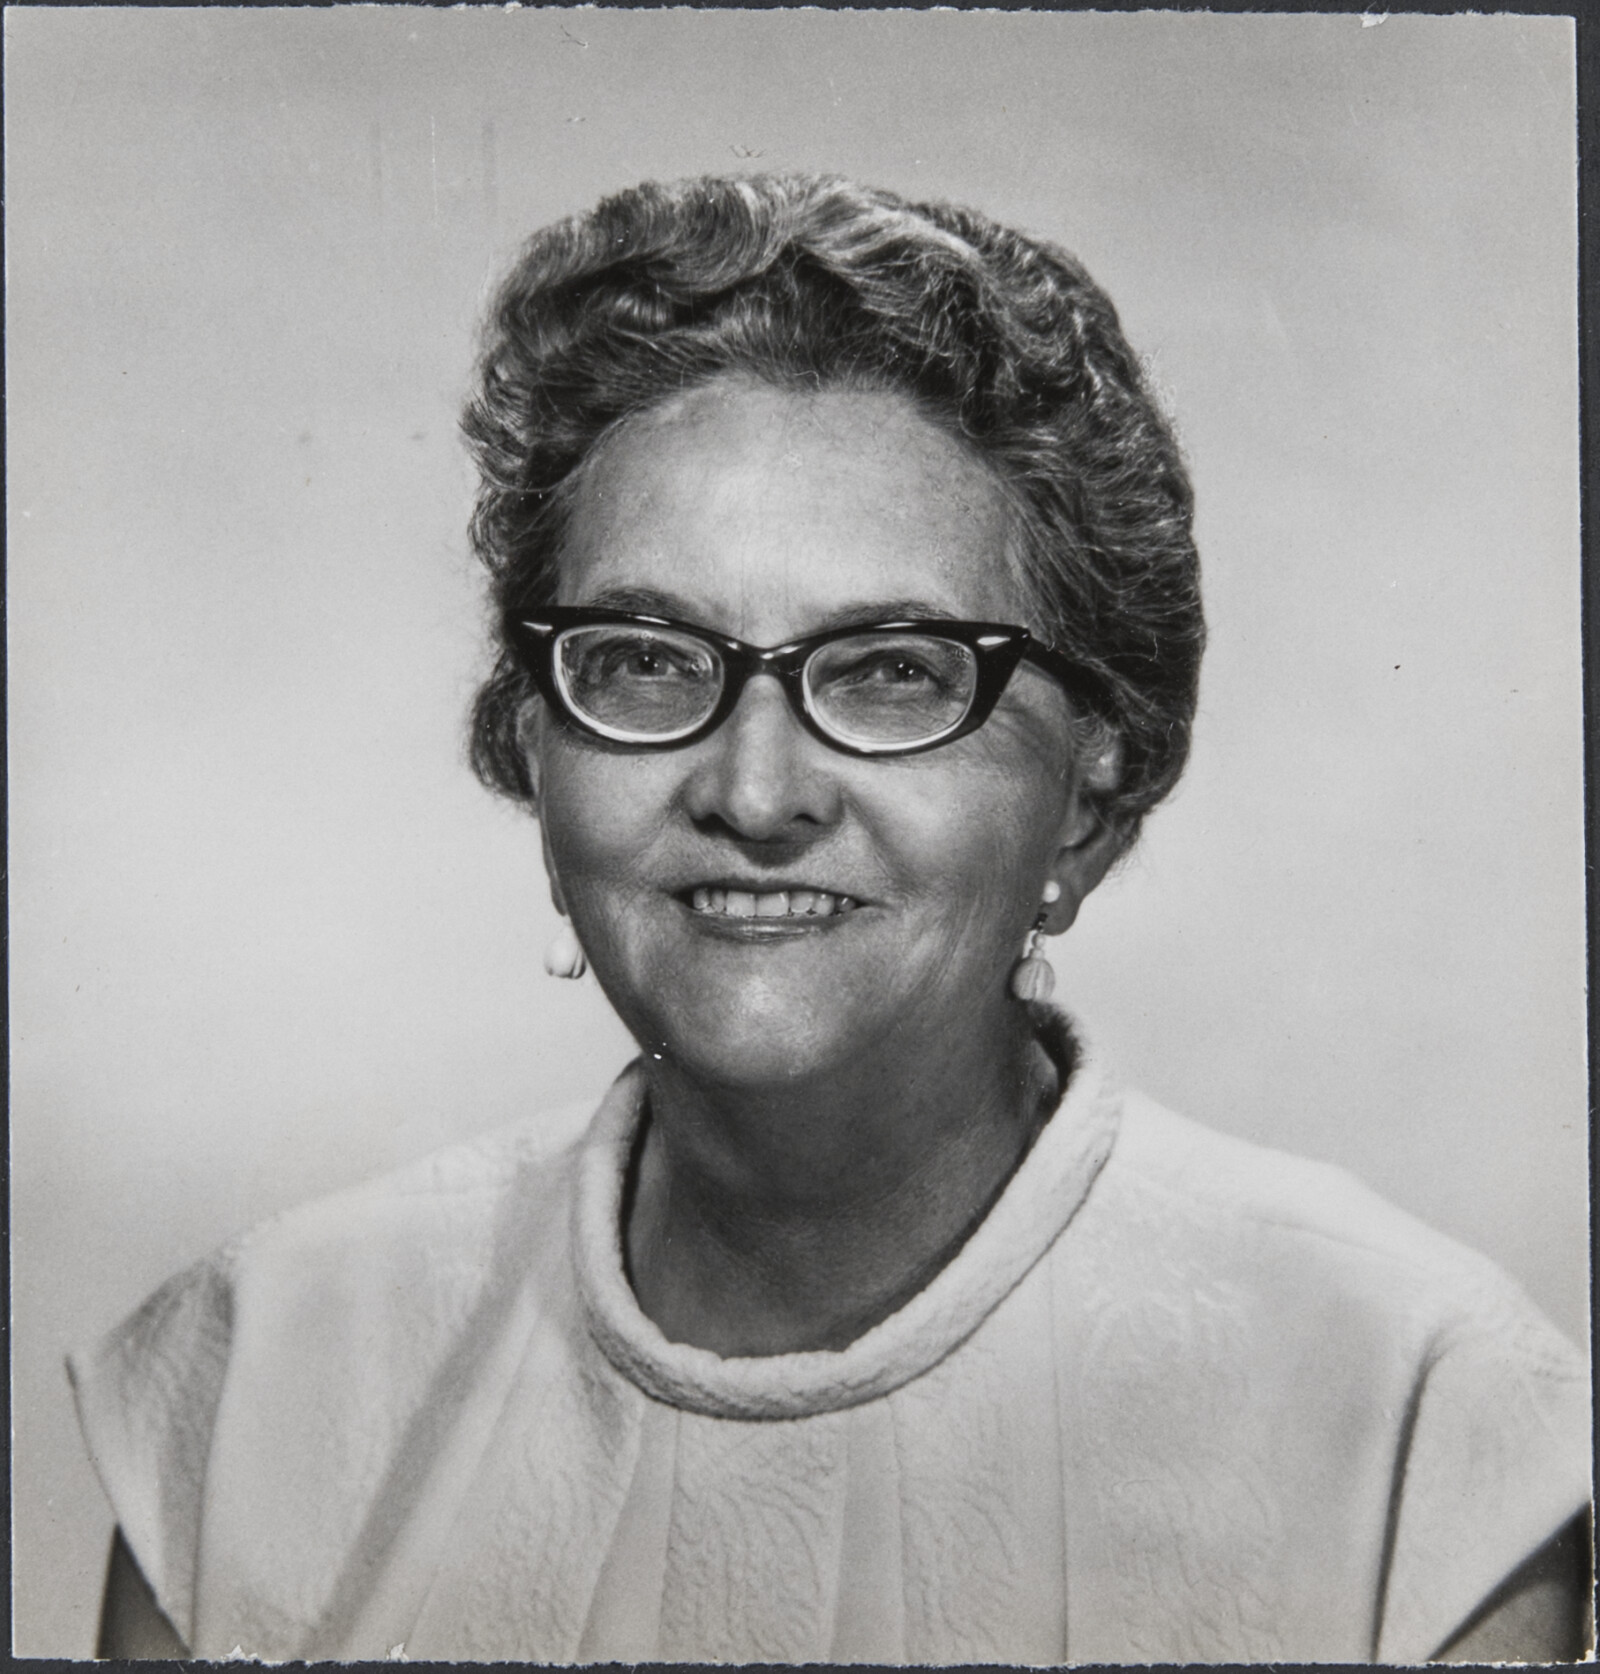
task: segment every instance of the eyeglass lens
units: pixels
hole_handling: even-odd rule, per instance
[[[724,675],[722,659],[713,647],[685,633],[625,624],[605,624],[567,630],[557,638],[556,676],[564,696],[578,715],[612,737],[666,741],[689,734],[709,716],[721,695]]]
[[[808,658],[803,674],[807,707],[818,726],[841,742],[863,748],[903,747],[929,742],[958,726],[971,708],[978,682],[977,654],[965,644],[922,633],[864,631],[824,643]],[[567,630],[558,637],[555,667],[560,690],[577,715],[607,736],[627,741],[666,742],[689,735],[710,716],[722,695],[726,669],[715,646],[677,630],[630,624],[599,624]]]
[[[978,679],[975,653],[966,645],[922,634],[866,633],[832,641],[819,648],[805,665],[804,680],[811,708],[821,725],[843,741],[866,746],[905,745],[930,741],[957,725],[969,711]]]

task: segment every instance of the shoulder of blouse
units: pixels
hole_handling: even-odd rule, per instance
[[[1303,1267],[1366,1272],[1393,1302],[1424,1301],[1450,1318],[1491,1304],[1498,1314],[1513,1294],[1530,1313],[1535,1311],[1507,1274],[1486,1256],[1439,1231],[1378,1194],[1344,1167],[1291,1154],[1226,1134],[1168,1110],[1142,1093],[1126,1092],[1119,1139],[1092,1207],[1099,1226],[1114,1220],[1131,1230],[1153,1218],[1179,1222],[1198,1244],[1216,1249],[1226,1242],[1248,1248],[1267,1264],[1269,1252]]]
[[[1208,1129],[1129,1092],[1115,1149],[1072,1232],[1076,1307],[1096,1319],[1134,1308],[1162,1321],[1204,1317],[1236,1353],[1254,1356],[1254,1379],[1335,1399],[1350,1422],[1379,1428],[1393,1462],[1377,1650],[1380,1661],[1414,1662],[1429,1658],[1503,1579],[1586,1505],[1590,1490],[1590,1387],[1585,1359],[1500,1266],[1386,1201],[1342,1168],[1285,1154]]]
[[[172,1277],[102,1339],[67,1355],[67,1371],[90,1456],[126,1541],[163,1610],[186,1643],[195,1642],[195,1581],[207,1476],[226,1401],[259,1403],[264,1386],[284,1385],[274,1406],[290,1412],[301,1395],[288,1387],[297,1376],[330,1395],[343,1377],[357,1404],[398,1413],[416,1405],[440,1365],[486,1329],[551,1231],[564,1249],[565,1167],[595,1111],[592,1100],[554,1110],[440,1150],[360,1184],[274,1215]]]

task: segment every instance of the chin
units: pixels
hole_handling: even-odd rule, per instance
[[[836,996],[826,1010],[817,1006],[814,992],[803,998],[751,983],[732,996],[708,996],[706,1003],[675,1006],[667,1013],[657,1013],[646,1036],[661,1043],[669,1057],[698,1078],[721,1086],[750,1088],[790,1086],[853,1060],[863,1049],[860,1010],[840,1006]]]

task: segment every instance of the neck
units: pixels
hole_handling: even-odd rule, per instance
[[[967,1031],[936,1030],[887,1041],[846,1068],[770,1088],[707,1086],[670,1061],[647,1061],[648,1112],[627,1207],[625,1241],[630,1277],[642,1309],[669,1338],[733,1357],[844,1347],[915,1294],[951,1259],[1000,1193],[1059,1096],[1057,1069],[1035,1040],[1022,1007],[1009,1002],[975,1053]]]

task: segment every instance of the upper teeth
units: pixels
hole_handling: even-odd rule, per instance
[[[816,890],[795,890],[760,893],[712,887],[700,887],[693,890],[692,903],[694,911],[745,918],[774,918],[792,916],[828,916],[853,910],[858,904],[852,897]]]

